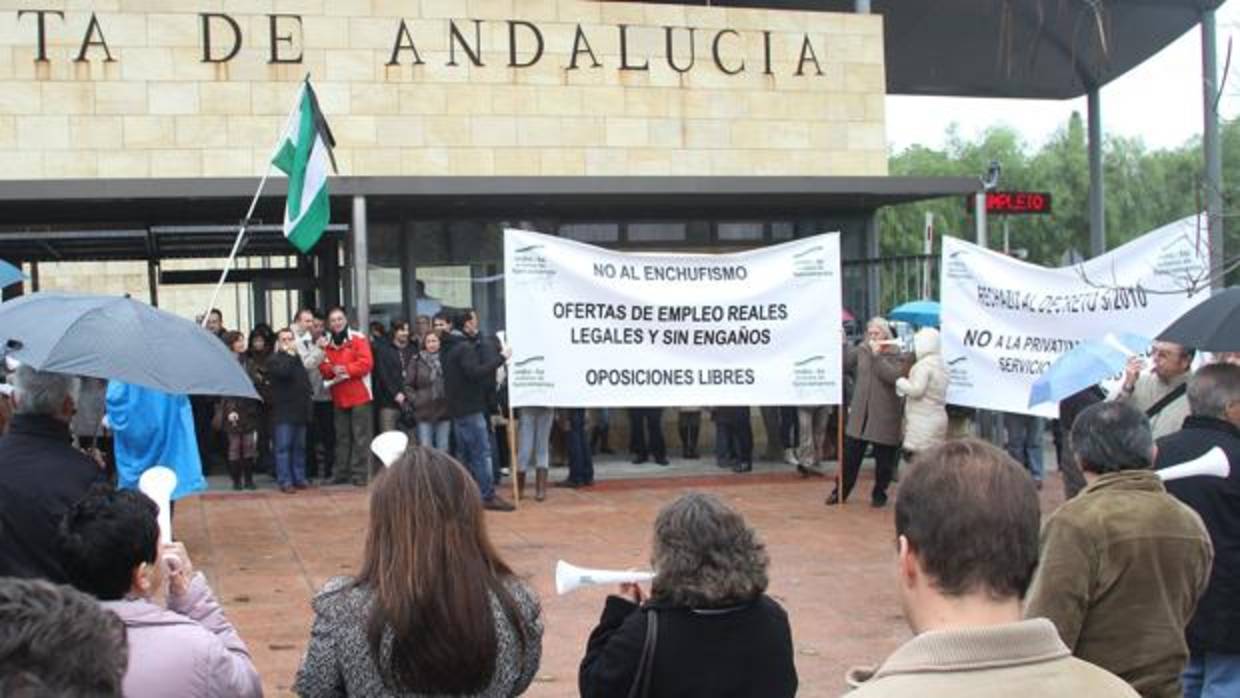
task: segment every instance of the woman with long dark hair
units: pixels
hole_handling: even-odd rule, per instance
[[[741,514],[711,494],[689,493],[663,508],[655,520],[652,562],[656,573],[648,600],[637,584],[621,585],[620,595],[608,597],[598,626],[591,634],[579,674],[579,688],[582,698],[625,698],[636,695],[714,698],[790,698],[796,694],[798,681],[793,659],[793,646],[787,613],[767,594],[769,557],[756,532],[746,524]]]
[[[416,445],[376,479],[372,486],[369,525],[362,566],[355,578],[332,578],[312,603],[316,614],[309,646],[296,680],[295,691],[302,696],[466,696],[503,697],[519,695],[528,688],[540,664],[542,631],[539,600],[500,557],[487,535],[481,498],[470,474],[446,453]]]

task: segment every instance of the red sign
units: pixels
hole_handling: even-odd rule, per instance
[[[1052,198],[1050,193],[1040,192],[987,192],[986,197],[986,209],[988,214],[1012,215],[1035,214],[1052,214]],[[971,212],[975,209],[975,202],[973,197],[968,197],[966,201],[966,209]]]

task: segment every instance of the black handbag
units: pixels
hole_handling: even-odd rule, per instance
[[[628,693],[628,698],[646,698],[649,694],[650,683],[653,670],[653,663],[657,646],[658,625],[657,618],[657,612],[652,608],[643,609],[647,614],[647,626],[645,639],[642,652],[633,682]]]

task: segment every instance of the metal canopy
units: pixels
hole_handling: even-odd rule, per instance
[[[1202,10],[1219,8],[1225,0],[871,0],[872,11],[883,16],[886,54],[887,88],[889,94],[1054,99],[1076,98],[1115,79],[1151,57],[1200,22]],[[855,0],[713,0],[683,3],[844,12],[853,12]]]
[[[365,196],[373,206],[375,219],[496,218],[550,215],[565,219],[607,217],[620,212],[675,216],[761,216],[770,212],[785,215],[872,211],[885,205],[945,196],[962,196],[978,189],[977,179],[949,177],[338,177],[332,179],[334,234],[345,233],[353,196]],[[257,178],[207,178],[197,179],[22,180],[6,182],[0,193],[5,218],[0,223],[0,257],[28,261],[203,258],[226,257]],[[242,256],[280,255],[290,252],[280,227],[286,181],[270,180],[248,232]]]
[[[140,260],[155,260],[181,258],[221,258],[227,256],[235,238],[237,227],[224,225],[202,226],[153,226],[149,228],[101,229],[63,229],[45,225],[36,230],[16,230],[0,231],[0,257],[25,261]],[[291,249],[278,225],[251,226],[247,233],[243,256],[282,256],[290,254]],[[343,235],[348,226],[335,224],[328,228],[328,234]]]

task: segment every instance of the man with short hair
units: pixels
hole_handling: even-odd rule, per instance
[[[1110,400],[1087,408],[1077,418],[1070,436],[1075,455],[1090,482],[1084,491],[1058,508],[1046,521],[1041,536],[1041,564],[1029,595],[1027,616],[1049,618],[1076,656],[1104,668],[1126,680],[1145,698],[1181,698],[1181,675],[1189,656],[1183,633],[1209,578],[1213,554],[1209,536],[1199,516],[1169,494],[1152,467],[1155,449],[1148,420],[1134,406]]]
[[[321,477],[325,480],[332,477],[335,445],[334,416],[332,397],[326,386],[319,368],[323,361],[328,340],[322,331],[320,313],[310,308],[304,308],[298,312],[293,328],[295,345],[300,359],[310,381],[312,406],[311,422],[307,431],[306,453],[307,476],[311,478]]]
[[[223,324],[223,319],[222,312],[216,308],[212,308],[208,313],[206,323],[206,329],[213,334],[221,338],[226,331],[226,329]]]
[[[416,351],[411,341],[409,324],[402,320],[392,321],[388,335],[375,340],[372,344],[375,366],[373,374],[374,404],[378,411],[378,423],[380,433],[399,429],[401,417],[405,405],[406,369]]]
[[[142,492],[96,488],[67,512],[59,528],[59,542],[71,584],[99,599],[104,608],[116,614],[127,627],[129,657],[123,691],[128,698],[213,698],[217,696],[254,697],[262,695],[261,682],[244,642],[226,617],[201,572],[196,572],[182,543],[160,545],[159,506]],[[158,605],[153,598],[166,581],[167,597]]]
[[[448,411],[460,459],[470,471],[478,485],[485,509],[497,511],[512,511],[514,507],[495,492],[491,467],[491,456],[489,428],[486,416],[486,393],[495,383],[496,372],[511,355],[511,349],[506,347],[500,352],[483,352],[476,341],[479,325],[476,312],[470,307],[459,312],[453,319],[453,329],[444,338],[442,363]]]
[[[1038,563],[1039,500],[1029,475],[1005,453],[976,438],[949,442],[920,454],[901,482],[895,507],[898,582],[904,614],[916,637],[897,649],[850,698],[916,697],[921,698],[997,695],[1013,698],[1052,696],[1087,696],[1091,698],[1133,698],[1137,694],[1118,677],[1072,656],[1049,621],[1041,618],[1022,620],[1021,604]],[[849,674],[853,680],[865,678],[858,669]]]
[[[1130,359],[1126,370],[1118,399],[1134,406],[1149,418],[1153,437],[1157,439],[1179,430],[1190,409],[1185,394],[1195,351],[1178,344],[1160,341],[1154,343],[1151,355],[1152,370],[1148,373],[1142,373],[1144,362],[1139,358]]]
[[[126,630],[120,619],[100,606],[94,599],[68,586],[57,586],[45,581],[0,577],[0,657],[0,695],[16,697],[99,698],[120,698],[127,659]]]
[[[104,480],[104,472],[93,459],[73,447],[69,424],[75,409],[78,380],[68,375],[37,371],[25,365],[17,367],[12,398],[15,412],[6,435],[0,438],[0,577],[44,578],[57,583],[67,581],[55,544],[57,522],[66,510],[82,497],[93,483]]]
[[[369,480],[370,444],[373,432],[371,373],[375,364],[370,343],[364,335],[350,328],[348,318],[343,308],[336,306],[328,312],[328,341],[324,348],[324,358],[318,369],[330,389],[334,406],[334,432],[336,441],[334,483],[365,486]]]
[[[432,316],[432,331],[439,333],[442,337],[449,333],[452,329],[452,322],[451,315],[446,311],[439,311]]]
[[[432,331],[431,319],[429,315],[423,314],[416,315],[413,337],[413,343],[418,350],[424,349],[423,340],[426,335]]]
[[[1203,475],[1171,480],[1166,483],[1167,491],[1189,506],[1202,518],[1214,548],[1215,557],[1208,585],[1187,628],[1186,639],[1190,655],[1188,666],[1182,677],[1186,698],[1240,696],[1240,365],[1218,363],[1203,367],[1190,379],[1187,394],[1191,415],[1185,419],[1182,430],[1159,440],[1155,467],[1160,469],[1192,461],[1216,447],[1222,449],[1230,465],[1230,474],[1225,478]]]

